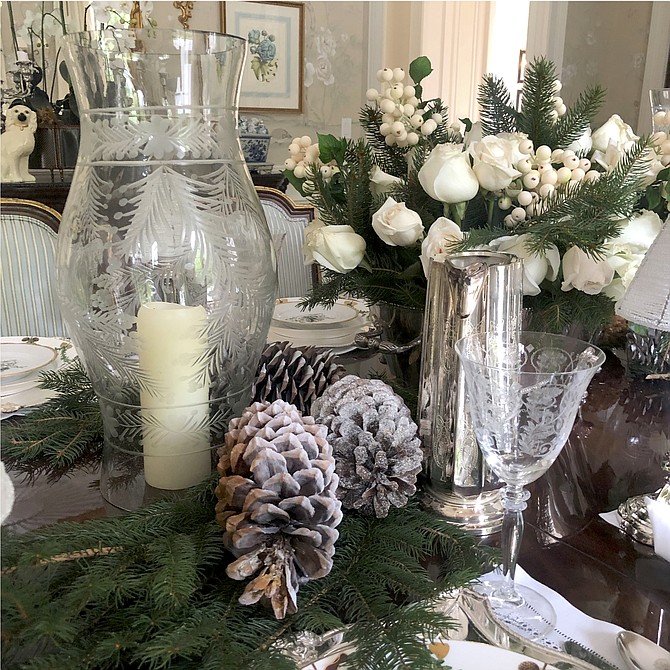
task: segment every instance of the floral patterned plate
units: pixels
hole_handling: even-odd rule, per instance
[[[272,327],[286,328],[300,330],[310,329],[321,330],[329,330],[345,328],[351,325],[361,315],[357,301],[340,299],[330,308],[320,305],[310,309],[301,309],[298,305],[305,298],[280,298],[276,302],[272,320]]]
[[[0,348],[0,381],[5,382],[15,382],[44,368],[54,361],[58,352],[52,347],[44,346],[40,344],[23,342],[3,342]]]

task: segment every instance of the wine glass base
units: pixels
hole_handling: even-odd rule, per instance
[[[515,585],[515,591],[517,598],[510,600],[504,598],[499,595],[503,583],[503,579],[480,582],[474,586],[474,590],[487,597],[486,608],[490,610],[490,615],[519,636],[529,640],[536,640],[545,636],[554,628],[556,621],[556,613],[550,602],[543,596],[531,589],[523,586]]]

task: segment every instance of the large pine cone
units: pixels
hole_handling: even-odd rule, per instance
[[[254,577],[240,598],[241,604],[252,604],[261,601],[269,601],[278,620],[297,611],[297,594],[300,583],[326,576],[330,571],[338,533],[335,529],[342,519],[341,505],[336,496],[338,481],[331,447],[326,439],[327,427],[315,423],[312,417],[302,417],[295,406],[280,400],[271,403],[257,403],[247,408],[241,417],[230,422],[224,445],[219,451],[218,471],[221,476],[215,492],[219,500],[216,506],[216,519],[224,529],[224,545],[238,558],[225,569],[229,577],[239,580]]]
[[[254,385],[253,402],[270,402],[280,399],[293,404],[303,413],[310,413],[312,402],[322,394],[326,388],[345,375],[344,368],[333,362],[334,354],[329,350],[319,350],[315,347],[295,348],[286,342],[268,344],[261,357]]]
[[[416,435],[418,429],[402,399],[394,393],[391,387],[380,380],[364,380],[351,374],[328,388],[322,397],[313,403],[313,411],[317,421],[328,426],[328,440],[332,445],[336,463],[336,471],[340,478],[337,494],[345,508],[353,509],[382,518],[387,516],[391,506],[402,507],[416,491],[416,478],[421,469],[422,455],[420,440]]]

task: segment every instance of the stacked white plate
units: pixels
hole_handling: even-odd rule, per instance
[[[14,411],[13,407],[34,406],[40,404],[52,396],[53,392],[37,388],[40,382],[40,373],[58,368],[60,364],[59,349],[64,343],[64,339],[51,337],[37,338],[37,342],[30,342],[27,337],[24,341],[21,337],[2,337],[0,341],[0,402],[3,414]],[[74,358],[74,349],[72,348],[67,352]]]
[[[57,358],[57,352],[55,348],[34,343],[26,342],[7,342],[3,341],[0,346],[0,382],[3,393],[23,387],[30,383],[37,378],[39,372],[47,368]]]
[[[331,308],[320,306],[303,310],[298,306],[305,298],[281,298],[277,300],[268,336],[268,342],[287,341],[296,346],[315,346],[341,349],[352,346],[356,335],[365,330],[370,324],[367,306],[361,301],[340,298]]]

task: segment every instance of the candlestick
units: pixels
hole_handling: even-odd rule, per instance
[[[143,432],[144,471],[147,484],[160,489],[175,490],[190,487],[202,481],[211,471],[209,424],[209,380],[206,331],[207,317],[204,306],[191,307],[172,303],[154,302],[140,306],[137,318],[137,334],[139,342],[139,370],[143,378],[140,388],[140,398]]]

